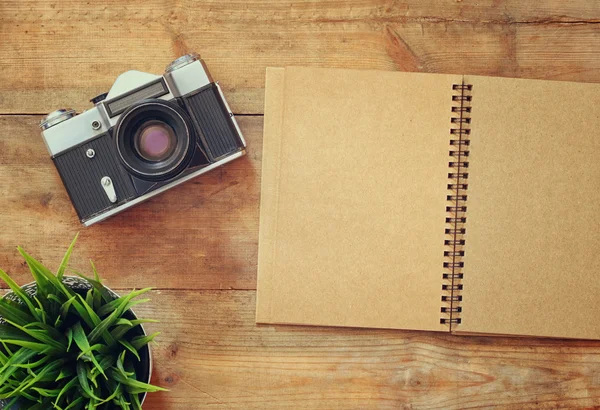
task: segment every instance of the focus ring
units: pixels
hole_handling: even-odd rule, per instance
[[[172,178],[185,169],[194,153],[196,138],[187,113],[177,105],[171,102],[150,98],[128,108],[121,116],[115,128],[115,140],[117,152],[122,163],[129,172],[140,179],[154,181],[162,181]],[[139,144],[135,141],[140,129],[150,124],[158,122],[172,128],[175,138],[174,148],[169,156],[155,161],[150,160],[140,152]]]

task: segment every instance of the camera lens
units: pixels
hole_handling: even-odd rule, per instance
[[[141,157],[148,161],[163,161],[173,154],[176,144],[176,137],[173,129],[167,124],[155,120],[150,120],[139,128],[134,139],[135,147]]]
[[[129,172],[141,179],[156,181],[169,179],[180,173],[188,164],[193,154],[195,145],[195,138],[189,117],[179,106],[167,101],[154,99],[142,101],[132,106],[123,113],[116,126],[115,136],[117,151],[123,164]]]

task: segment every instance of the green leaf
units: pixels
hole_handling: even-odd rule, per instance
[[[10,344],[17,346],[24,347],[25,347],[29,349],[34,350],[40,353],[46,349],[47,349],[47,346],[43,344],[39,343],[26,341],[18,339],[5,339],[4,342]]]
[[[80,322],[77,322],[73,327],[73,339],[81,351],[89,351],[90,347],[89,342],[82,327]],[[92,354],[89,358],[90,360],[98,370],[102,374],[106,377],[104,371],[99,364]]]
[[[158,323],[158,320],[144,319],[136,319],[131,321],[131,325],[121,325],[117,326],[111,330],[111,334],[115,340],[121,339],[128,331],[132,329],[136,326],[145,323]]]
[[[81,389],[91,398],[99,401],[103,399],[96,396],[94,392],[91,388],[88,381],[88,372],[89,370],[87,366],[84,362],[78,361],[77,364],[77,375]]]
[[[82,395],[74,400],[66,407],[62,410],[68,410],[73,409],[73,410],[82,408],[81,404],[82,406],[84,399]]]
[[[130,310],[135,306],[139,304],[141,304],[149,302],[152,299],[148,298],[144,298],[146,299],[139,299],[131,301],[128,303],[124,310],[124,312],[126,312]]]
[[[65,340],[64,336],[54,327],[51,326],[40,322],[33,322],[26,325],[24,326],[29,329],[34,328],[38,328],[47,332],[53,338],[62,342],[66,341]]]
[[[17,381],[26,378],[26,374],[22,372],[16,372],[15,375],[1,386],[0,387],[0,399],[9,399],[12,393],[15,389],[19,387],[20,383]]]
[[[65,296],[67,298],[73,297],[74,292],[65,286],[62,281],[57,278],[51,271],[34,258],[28,254],[21,248],[19,246],[18,250],[26,261],[32,270],[33,269],[40,275],[49,281],[48,285],[54,286],[54,290]]]
[[[69,351],[72,343],[73,337],[73,330],[72,328],[68,328],[66,334],[67,339],[68,343],[67,348],[67,352]]]
[[[75,236],[63,258],[63,259],[57,271],[57,278],[62,281],[63,276],[73,250],[79,235],[79,233],[78,232]]]
[[[70,389],[78,385],[79,380],[78,376],[77,376],[73,378],[62,387],[60,392],[59,393],[56,397],[56,399],[54,403],[55,405],[59,403],[62,396],[67,393]]]
[[[38,392],[41,396],[46,397],[54,398],[55,397],[60,393],[61,389],[50,389],[44,388],[32,387],[32,390]]]
[[[111,401],[117,397],[118,395],[122,393],[121,386],[122,385],[118,384],[111,395],[110,395],[99,403],[100,405]]]
[[[114,365],[117,360],[117,358],[113,353],[105,355],[102,355],[99,361],[100,367],[102,367],[105,371],[109,368]],[[95,367],[92,371],[93,374],[97,370]]]
[[[167,389],[141,382],[133,378],[126,377],[117,370],[113,368],[114,369],[109,370],[110,376],[116,381],[128,387],[127,390],[129,392],[135,388],[137,393],[146,392],[150,392],[167,391]]]
[[[0,385],[1,387],[19,368],[13,365],[25,363],[39,352],[31,350],[26,348],[22,347],[14,353],[0,370]]]
[[[84,398],[85,397],[80,396],[72,402],[66,407],[62,410],[69,410],[73,409],[74,410],[77,408],[81,408],[81,406],[79,405],[83,404]]]
[[[13,364],[13,366],[21,368],[29,368],[29,369],[38,367],[51,359],[51,356],[47,355],[45,356],[44,356],[39,360],[35,362],[31,363]]]
[[[14,354],[7,344],[0,340],[0,342],[5,350],[9,356],[12,356]]]
[[[96,268],[92,260],[90,260],[90,262],[94,276],[94,281],[95,281],[101,284],[101,280]]]
[[[131,395],[132,401],[133,410],[142,410],[142,407],[139,398],[138,394],[133,394]]]
[[[6,319],[5,320],[6,322],[26,334],[32,338],[49,346],[54,348],[57,352],[66,352],[66,347],[60,340],[56,340],[50,336],[49,332],[45,330],[32,330],[23,326],[21,326]],[[0,337],[2,337],[2,329],[4,326],[0,325]]]
[[[121,303],[126,298],[130,300],[143,294],[153,289],[151,288],[147,288],[131,292],[129,295],[124,296],[114,299],[107,303],[103,306],[97,312],[100,317],[103,317],[114,311]]]
[[[88,312],[88,311],[83,305],[77,298],[78,296],[80,299],[80,295],[75,295],[75,298],[72,303],[73,308],[76,310],[77,314],[89,328],[94,328],[96,324]]]
[[[13,392],[13,396],[21,392],[26,391],[38,381],[47,381],[54,380],[55,376],[50,376],[53,371],[57,373],[57,369],[64,364],[64,360],[58,360],[44,366],[37,374],[26,383],[22,382],[20,386]]]
[[[101,320],[99,316],[97,314],[93,309],[92,307],[81,295],[77,294],[76,297],[80,303],[80,304],[86,311],[88,316],[92,322],[93,324],[92,328],[100,324]],[[77,303],[77,300],[73,302]]]
[[[23,325],[35,321],[32,315],[29,314],[5,299],[0,299],[0,316],[18,324]]]
[[[134,346],[132,344],[125,340],[119,340],[119,343],[125,347],[128,350],[136,357],[139,362],[141,359],[138,352]]]
[[[93,288],[90,288],[87,292],[86,294],[85,301],[88,306],[92,309],[92,311],[94,310],[93,305],[94,307],[93,294]]]
[[[55,382],[59,381],[65,378],[73,376],[75,374],[73,369],[72,369],[68,367],[66,368],[62,368],[58,376],[56,377]]]
[[[95,410],[99,403],[94,399],[93,399],[89,401],[86,406],[86,410]]]
[[[47,321],[48,316],[49,312],[48,306],[44,306],[44,305],[40,300],[38,297],[38,294],[37,294],[33,296],[33,300],[35,301],[38,306],[36,309],[41,319],[41,322],[46,323]]]
[[[52,407],[52,404],[50,400],[48,399],[46,399],[33,405],[28,408],[28,410],[47,410]]]
[[[104,300],[100,291],[94,288],[93,291],[93,302],[92,300],[94,310],[97,311],[103,305],[104,301]]]
[[[38,352],[46,351],[47,349],[56,350],[52,346],[52,348],[44,344],[37,343],[35,338],[13,327],[9,327],[8,325],[0,325],[0,339],[3,343],[15,345],[29,348]]]
[[[122,351],[122,352],[117,359],[116,365],[119,372],[126,377],[136,376],[133,367],[131,371],[127,371],[125,368],[125,358],[127,354],[127,350]]]
[[[117,404],[122,410],[129,410],[130,408],[130,403],[126,401],[124,397],[122,396],[117,399],[112,401]]]
[[[37,288],[36,292],[44,296],[48,294],[50,289],[50,284],[48,280],[45,276],[40,274],[38,270],[33,263],[29,263],[34,259],[30,257],[28,258],[24,258],[36,283]],[[23,255],[23,251],[21,247],[17,247],[18,251]]]
[[[131,292],[131,293],[123,298],[119,298],[121,300],[114,311],[107,317],[94,329],[90,332],[89,337],[90,341],[94,342],[115,323],[126,310],[128,304],[131,299],[147,291],[151,290],[151,288],[146,288],[148,289],[143,289],[141,293],[138,291]]]
[[[129,320],[125,318],[119,318],[115,323],[115,325],[128,325],[131,327],[133,326],[132,322]]]
[[[93,330],[88,336],[91,342],[95,342],[98,334],[99,333],[105,342],[109,345],[113,345],[115,342],[111,334],[107,331],[99,329],[97,333],[93,331],[97,329],[103,324],[100,318],[89,304],[79,295],[77,295],[81,305],[86,311],[91,320],[95,324],[91,327]],[[92,341],[92,336],[94,338]]]
[[[50,293],[47,295],[48,301],[47,305],[48,307],[49,315],[54,318],[55,327],[58,327],[58,324],[62,322],[62,319],[60,315],[60,308],[63,304],[65,297],[61,298],[55,294]]]
[[[4,324],[0,324],[0,340],[6,343],[4,339],[17,339],[27,341],[35,341],[34,338],[15,328],[6,323],[2,323]]]
[[[4,271],[0,269],[0,277],[10,288],[14,294],[26,304],[29,309],[31,314],[40,321],[40,318],[37,313],[34,305],[31,299]]]
[[[80,350],[81,351],[87,351],[90,349],[90,345],[86,335],[82,327],[80,322],[77,322],[72,328],[73,339]]]
[[[85,357],[89,357],[89,354],[95,352],[93,351],[98,351],[106,353],[108,349],[106,345],[102,344],[95,344],[95,345],[88,347],[90,348],[86,351],[82,351],[77,358],[77,360],[85,356]]]
[[[9,410],[13,410],[13,406],[15,406],[16,402],[20,399],[19,397],[15,397],[6,404],[6,409]]]
[[[92,369],[88,369],[87,376],[88,380],[92,383],[95,389],[99,389],[99,385],[96,379],[99,373],[96,368],[90,368]],[[104,377],[107,379],[108,379],[106,376]]]
[[[74,295],[62,304],[60,308],[60,314],[63,319],[66,319],[69,309],[72,303],[73,303],[77,296],[75,295]]]
[[[101,295],[103,300],[107,303],[115,299],[113,295],[101,282],[98,278],[94,279],[89,277],[74,269],[70,269],[71,272],[85,280],[92,285],[95,289],[99,291]],[[94,270],[94,274],[97,278],[97,273],[92,262],[92,267]]]
[[[47,298],[47,299],[55,302],[59,304],[61,304],[64,302],[56,294],[50,293],[46,296]]]
[[[139,349],[152,341],[159,335],[160,335],[160,332],[156,332],[148,336],[139,336],[132,339],[131,343],[135,349],[139,350]]]

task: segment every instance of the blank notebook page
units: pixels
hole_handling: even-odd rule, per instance
[[[600,322],[598,318],[598,304],[600,289],[600,85],[465,76],[465,83],[473,84],[467,210],[462,323],[452,330],[466,332],[580,338],[600,338]]]
[[[448,325],[440,325],[441,287],[447,196],[452,84],[462,82],[462,76],[298,68],[268,69],[267,75],[258,276],[257,322],[415,329],[448,331]]]

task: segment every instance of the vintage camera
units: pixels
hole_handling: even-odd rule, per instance
[[[89,100],[96,106],[77,115],[72,109],[61,109],[49,114],[41,123],[42,136],[82,223],[88,226],[137,204],[168,189],[244,155],[246,143],[218,84],[212,80],[202,60],[194,53],[179,58],[168,65],[164,75],[160,76],[137,71],[128,71],[119,76],[108,93]]]

